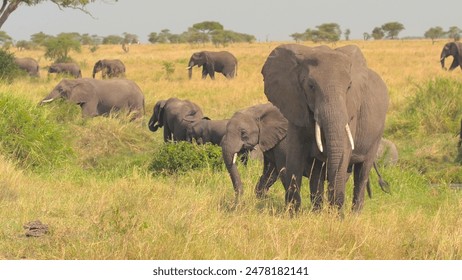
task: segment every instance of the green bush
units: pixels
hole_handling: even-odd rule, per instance
[[[447,78],[437,78],[418,86],[416,93],[410,100],[404,111],[389,121],[389,125],[386,134],[394,134],[400,137],[406,137],[410,135],[432,135],[444,133],[455,133],[459,131],[460,127],[460,119],[462,116],[462,84],[458,81]]]
[[[149,167],[150,171],[155,174],[160,173],[169,174],[186,172],[193,169],[210,168],[214,170],[221,170],[223,167],[223,162],[220,147],[212,144],[199,145],[192,143],[181,141],[183,142],[171,143],[165,143],[154,156],[154,158]]]
[[[11,83],[13,79],[21,75],[22,74],[20,70],[14,61],[14,55],[2,49],[0,49],[0,80],[6,81]]]
[[[9,94],[0,94],[0,151],[8,157],[18,162],[23,167],[29,167],[35,169],[51,167],[62,163],[73,155],[72,149],[67,144],[64,138],[65,132],[63,128],[56,123],[48,119],[43,110],[42,110],[28,100],[23,98],[13,96]]]

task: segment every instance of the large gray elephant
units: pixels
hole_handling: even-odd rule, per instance
[[[358,47],[351,45],[334,49],[325,46],[315,47],[308,47],[295,44],[280,45],[270,53],[262,69],[264,80],[264,90],[267,97],[274,105],[278,107],[289,122],[287,137],[288,144],[285,183],[287,190],[286,201],[297,211],[301,202],[300,191],[302,174],[305,169],[306,157],[319,159],[315,164],[316,174],[309,179],[320,182],[316,188],[317,204],[322,205],[324,187],[317,174],[325,167],[327,174],[329,203],[338,209],[340,214],[344,203],[346,182],[348,178],[348,171],[354,169],[353,211],[360,211],[364,203],[364,197],[370,171],[373,165],[385,125],[385,119],[389,101],[387,87],[379,75],[367,67],[366,60]]]
[[[237,201],[243,192],[243,186],[236,164],[237,155],[245,151],[250,151],[256,148],[258,145],[263,153],[264,161],[263,173],[258,182],[255,188],[255,192],[259,197],[265,194],[269,187],[274,184],[286,162],[285,153],[286,146],[284,140],[286,136],[288,123],[279,110],[268,102],[267,104],[257,105],[238,111],[232,116],[227,125],[225,134],[221,143],[223,159],[230,176],[234,189]]]
[[[48,68],[48,73],[60,73],[64,74],[69,75],[75,78],[81,78],[82,76],[80,67],[75,63],[54,63]]]
[[[27,57],[28,58],[15,58],[14,61],[18,67],[22,70],[27,72],[30,76],[35,77],[39,77],[39,65],[37,61],[35,59]]]
[[[102,73],[102,77],[103,79],[116,77],[125,77],[126,68],[122,61],[118,59],[104,59],[97,61],[94,66],[92,76],[94,79],[96,75],[100,70]]]
[[[156,132],[159,127],[163,127],[164,129],[163,133],[165,142],[172,141],[184,141],[187,139],[186,132],[189,125],[194,122],[201,120],[204,116],[200,107],[196,104],[188,100],[183,100],[176,98],[170,98],[167,100],[161,100],[156,103],[153,109],[153,113],[149,121],[148,126],[151,131]]]
[[[238,64],[237,60],[234,55],[229,52],[225,51],[216,52],[206,51],[201,51],[193,54],[190,59],[187,67],[189,78],[190,80],[192,77],[192,68],[195,66],[202,67],[202,79],[206,79],[208,74],[213,81],[215,78],[215,72],[222,73],[225,77],[229,79],[234,78],[237,74],[237,70]]]
[[[97,80],[89,78],[81,79],[63,79],[39,104],[49,103],[58,98],[63,98],[79,105],[82,109],[82,113],[84,117],[91,117],[108,114],[112,111],[125,110],[135,119],[144,116],[144,96],[141,90],[136,83],[130,80],[123,79],[111,80]]]
[[[462,70],[462,43],[458,42],[448,42],[443,48],[440,56],[440,60],[442,68],[445,69],[445,58],[449,56],[453,56],[453,61],[449,69],[450,72],[459,66],[460,66]]]
[[[199,144],[211,143],[219,146],[223,137],[226,132],[226,127],[229,121],[228,119],[222,120],[212,120],[206,117],[203,118],[188,125],[186,135],[186,141],[192,142],[194,140]]]

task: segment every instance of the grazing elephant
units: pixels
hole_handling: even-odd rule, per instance
[[[222,73],[225,77],[229,79],[234,78],[237,74],[237,67],[238,63],[236,58],[230,53],[226,51],[215,52],[205,51],[197,52],[192,55],[189,61],[187,69],[188,70],[189,78],[190,80],[192,77],[192,68],[197,65],[198,67],[202,67],[202,79],[206,79],[208,74],[213,81],[215,78],[215,72]]]
[[[81,78],[82,76],[80,68],[76,63],[54,63],[49,67],[48,72],[49,73],[61,73],[73,76],[75,78]]]
[[[442,68],[446,70],[445,65],[445,58],[449,56],[453,56],[453,61],[449,69],[450,72],[459,66],[460,66],[462,70],[462,43],[458,42],[448,42],[443,48],[440,56],[440,60]]]
[[[383,138],[382,138],[379,145],[377,152],[377,162],[385,166],[390,165],[396,165],[398,161],[399,156],[397,147],[396,146],[393,142],[387,139]]]
[[[188,125],[186,135],[186,141],[192,142],[193,139],[199,144],[211,143],[216,145],[220,145],[222,139],[226,131],[226,127],[229,120],[225,119],[226,120],[211,120],[206,117]]]
[[[49,103],[58,98],[63,98],[81,106],[84,117],[91,117],[108,114],[112,111],[124,110],[128,110],[129,113],[133,113],[133,119],[144,116],[144,96],[141,90],[136,83],[130,80],[121,79],[115,80],[96,80],[89,78],[81,79],[63,79],[39,104]]]
[[[125,70],[126,72],[125,66],[121,60],[117,59],[110,60],[108,59],[104,59],[96,62],[94,66],[93,71],[92,77],[95,78],[96,72],[97,74],[100,70],[102,73],[102,77],[103,79],[116,77],[125,77]]]
[[[243,188],[236,164],[236,160],[238,153],[245,151],[251,151],[258,145],[263,153],[264,161],[264,166],[263,173],[255,189],[257,196],[261,196],[265,194],[268,189],[278,178],[281,170],[285,164],[285,140],[288,122],[276,107],[269,103],[266,104],[257,105],[238,111],[232,116],[227,125],[225,134],[221,143],[223,159],[230,176],[234,189],[236,197],[236,202],[243,192]]]
[[[15,58],[14,60],[17,65],[20,69],[25,71],[31,76],[35,77],[39,77],[39,65],[37,61],[35,59],[31,58]]]
[[[264,90],[268,100],[278,107],[289,123],[287,135],[288,149],[286,168],[285,185],[287,189],[286,201],[297,211],[301,202],[300,191],[302,175],[307,157],[318,158],[313,169],[319,171],[326,167],[327,178],[328,184],[328,199],[331,205],[336,207],[340,214],[344,203],[346,182],[348,178],[347,172],[354,166],[354,181],[353,210],[358,213],[363,207],[365,191],[370,171],[373,165],[383,132],[389,100],[387,87],[378,74],[368,68],[364,57],[359,48],[353,45],[332,49],[326,46],[308,47],[295,44],[280,45],[270,53],[262,69],[264,80]],[[316,189],[317,204],[322,205],[323,184],[319,184]],[[322,182],[317,175],[310,177],[310,181]]]
[[[200,120],[204,117],[201,108],[196,104],[188,100],[183,100],[176,98],[170,98],[167,100],[161,100],[156,103],[153,109],[153,113],[148,125],[149,129],[154,132],[160,127],[164,127],[164,142],[173,141],[184,141],[187,139],[186,134],[187,129],[190,124]]]

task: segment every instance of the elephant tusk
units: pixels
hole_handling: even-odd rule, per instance
[[[321,130],[318,122],[316,122],[315,125],[315,134],[317,146],[320,152],[322,153],[323,151],[323,147],[321,139]]]
[[[48,103],[53,101],[54,99],[55,98],[50,98],[52,99],[42,100],[41,103]]]
[[[189,70],[193,67],[191,66],[190,66],[185,69],[188,70]]]
[[[351,145],[352,150],[354,150],[354,142],[351,132],[349,125],[350,124],[346,124],[345,129],[346,127],[346,131]]]
[[[233,158],[233,164],[235,164],[237,159],[237,153],[234,153]]]

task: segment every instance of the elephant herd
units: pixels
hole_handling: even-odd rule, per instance
[[[367,65],[365,57],[357,46],[349,45],[333,49],[326,46],[309,47],[297,44],[285,44],[277,47],[269,54],[261,70],[264,84],[264,93],[270,103],[254,105],[235,112],[229,119],[212,120],[205,116],[200,106],[188,100],[182,100],[174,97],[158,101],[155,105],[147,127],[153,132],[163,127],[163,141],[185,141],[220,145],[224,162],[231,179],[237,202],[244,190],[236,164],[237,155],[246,155],[257,148],[263,154],[263,170],[255,188],[256,197],[263,197],[271,186],[280,178],[285,190],[285,201],[291,213],[299,210],[301,203],[300,191],[303,175],[309,179],[311,205],[314,211],[323,209],[326,184],[328,204],[341,214],[345,200],[346,184],[351,174],[354,182],[352,210],[358,212],[362,211],[366,191],[370,193],[369,173],[373,167],[378,174],[382,189],[386,186],[377,169],[378,155],[388,153],[388,164],[395,164],[398,156],[396,146],[382,137],[389,103],[388,89],[381,77]],[[134,82],[124,79],[98,80],[88,78],[84,79],[63,79],[40,104],[62,97],[82,106],[83,116],[94,116],[104,114],[114,109],[128,108],[135,118],[144,116],[144,95]],[[192,75],[192,66],[202,67],[202,78],[209,76],[213,80],[215,72],[221,73],[227,78],[234,78],[237,74],[237,59],[228,52],[204,52],[193,53],[188,64],[189,79]],[[126,73],[123,64],[111,69],[106,59],[95,63],[93,74],[101,70],[103,78],[117,77]],[[457,43],[449,43],[443,48],[440,61],[444,69],[444,58],[450,55],[456,57],[449,70],[456,68],[462,61],[460,54],[461,45]]]

